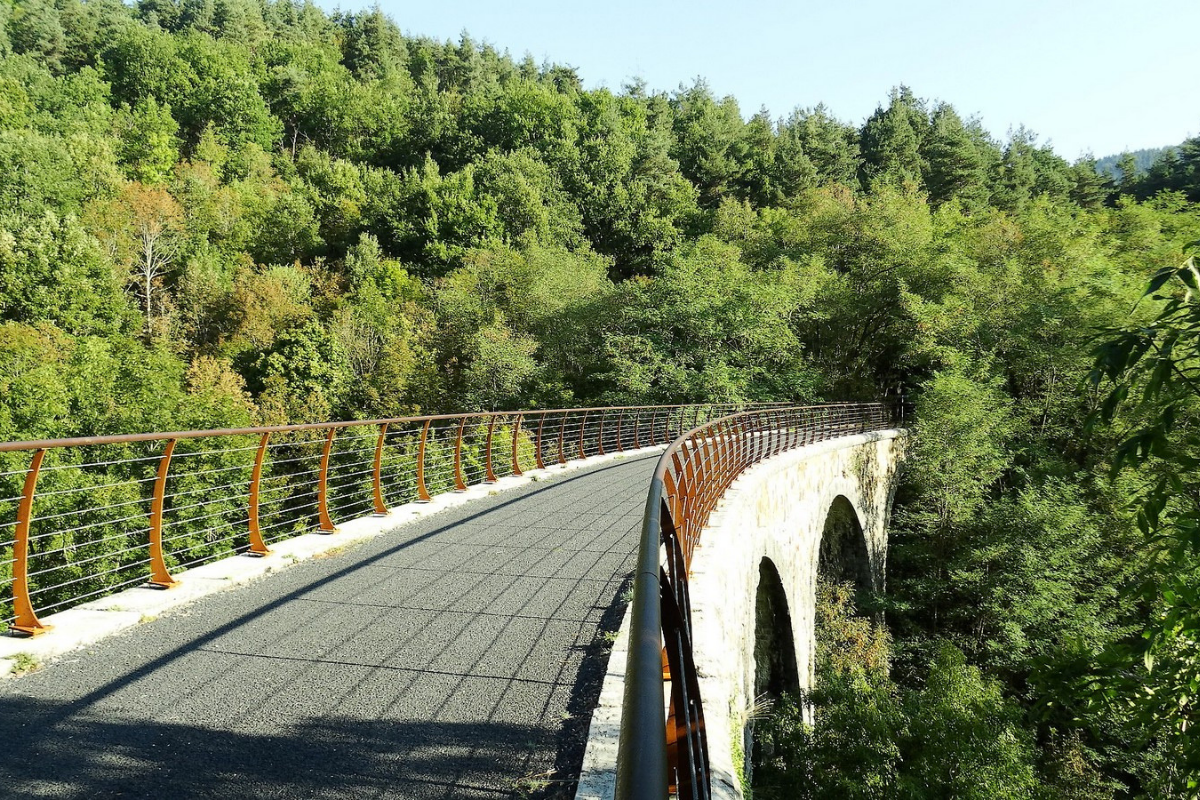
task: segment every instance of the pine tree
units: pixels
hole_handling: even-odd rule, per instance
[[[947,104],[940,104],[932,115],[930,130],[922,151],[926,167],[924,177],[931,201],[937,205],[958,197],[969,208],[986,204],[989,195],[985,162],[974,141],[954,109]]]
[[[878,180],[903,182],[908,181],[919,181],[928,168],[920,151],[929,131],[929,120],[923,104],[905,85],[892,91],[888,108],[880,106],[863,127],[861,134],[864,162],[862,175],[865,185]]]

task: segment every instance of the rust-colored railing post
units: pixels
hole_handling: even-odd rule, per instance
[[[564,451],[565,427],[568,411],[564,411],[560,420],[558,436],[558,462],[561,466],[566,463]]]
[[[616,438],[617,448],[617,452],[623,452],[624,449],[622,435],[622,425],[624,412],[623,408],[619,413],[617,424]]]
[[[547,413],[543,411],[540,417],[536,435],[535,446],[535,455],[537,468],[541,470],[545,469],[544,459],[542,454],[543,430]]]
[[[640,449],[641,445],[640,442],[639,433],[641,409],[636,409],[634,412],[635,421],[634,430],[634,449]]]
[[[29,536],[33,504],[37,481],[45,454],[45,449],[39,449],[34,452],[25,478],[23,492],[18,508],[15,533],[13,575],[15,620],[10,624],[10,630],[34,636],[50,630],[51,626],[44,625],[37,617],[32,605],[28,580]]]
[[[512,451],[511,455],[512,467],[512,474],[519,477],[523,475],[519,462],[519,451],[518,447],[519,441],[519,434],[523,418],[523,414],[516,414],[516,420],[513,425],[512,438]]]
[[[261,556],[269,555],[270,551],[262,537],[260,525],[260,490],[263,464],[270,437],[269,431],[261,436],[255,459],[249,492],[248,507],[248,519],[250,548],[249,552],[254,555]]]
[[[598,435],[598,456],[604,456],[606,453],[604,445],[604,423],[606,414],[604,410],[600,410],[600,417]]]
[[[585,410],[580,426],[580,430],[578,447],[580,460],[586,458],[585,447],[585,435],[588,412]]]
[[[162,534],[165,498],[165,488],[170,465],[177,439],[169,439],[159,462],[156,478],[154,485],[150,519],[149,544],[151,574],[149,585],[161,588],[171,588],[179,582],[171,576],[166,566],[163,549]]]
[[[389,510],[385,502],[382,489],[382,456],[385,439],[389,423],[381,423],[374,456],[373,469],[373,483],[374,515],[379,516],[385,516],[389,514]]]
[[[493,465],[493,453],[492,449],[494,428],[496,419],[495,413],[489,419],[488,431],[487,435],[485,453],[486,477],[486,482],[491,483],[496,483],[498,479],[494,472]]]
[[[656,424],[658,413],[657,407],[653,412],[650,427],[650,446],[657,446],[657,439]]]
[[[337,530],[331,519],[328,508],[328,475],[333,443],[337,428],[330,428],[327,432],[322,451],[318,480],[318,498],[319,532],[326,533],[333,533]]]
[[[418,447],[417,470],[417,480],[418,502],[427,502],[432,499],[427,489],[425,478],[425,457],[429,430],[432,420],[427,419],[422,429],[421,436]]]
[[[457,432],[454,457],[455,489],[460,492],[466,491],[467,487],[463,473],[462,466],[462,450],[464,429],[467,419],[465,415],[460,421]]]

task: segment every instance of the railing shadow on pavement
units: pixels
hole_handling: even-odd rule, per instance
[[[578,768],[583,748],[570,729],[548,740],[544,729],[522,723],[522,711],[500,709],[501,694],[509,701],[513,685],[532,695],[535,704],[554,694],[567,694],[566,711],[579,719],[583,733],[604,669],[604,651],[599,635],[579,641],[581,665],[575,677],[504,673],[492,657],[456,670],[434,664],[400,666],[336,657],[337,647],[371,637],[371,629],[356,624],[322,623],[299,611],[309,624],[322,624],[321,630],[307,632],[330,651],[276,655],[252,641],[238,641],[252,625],[282,610],[314,602],[372,609],[412,623],[406,634],[388,628],[388,647],[398,649],[427,630],[449,630],[448,617],[459,614],[467,621],[493,613],[491,596],[520,583],[544,581],[546,576],[523,561],[508,569],[490,570],[497,588],[469,610],[459,598],[469,595],[477,581],[446,581],[457,573],[431,570],[426,584],[402,579],[412,596],[397,597],[388,561],[398,554],[424,547],[433,553],[469,526],[492,527],[492,517],[524,516],[520,507],[589,479],[635,466],[627,460],[524,488],[517,497],[489,499],[485,510],[459,513],[454,520],[400,541],[374,540],[375,552],[355,551],[353,563],[315,576],[293,568],[273,581],[296,576],[289,590],[141,663],[72,700],[60,702],[7,693],[0,696],[0,735],[8,744],[0,775],[12,790],[27,794],[48,791],[68,796],[147,796],[167,791],[180,796],[317,796],[336,788],[339,796],[373,795],[386,786],[390,796],[468,796],[474,783],[481,797],[492,796],[503,775],[526,774],[532,748],[556,753],[553,765],[557,775]],[[368,683],[363,671],[396,677],[370,680],[373,701],[385,708],[429,683],[446,697],[432,701],[439,707],[457,694],[491,697],[478,689],[483,681],[496,688],[497,720],[467,723],[363,720],[332,706],[323,719],[313,718],[270,735],[243,731],[239,711],[288,701],[282,687],[262,683],[263,659],[292,661],[300,668],[340,675],[356,686]],[[204,692],[191,685],[145,697],[144,681],[169,667],[214,656],[246,658],[246,669],[230,674],[211,666],[205,679],[224,683],[213,693],[229,705],[230,730],[176,722]],[[577,623],[584,617],[599,615],[598,631],[616,630],[622,609],[614,602],[632,569],[633,533],[616,552],[599,599],[556,611],[533,609],[524,615],[536,637],[538,624]],[[449,592],[440,612],[426,619],[411,597],[428,598],[432,586]],[[339,580],[366,575],[370,584],[348,597]],[[551,553],[553,546],[533,539],[555,537],[549,528],[530,533],[530,548]],[[593,550],[578,542],[581,554],[612,548],[606,538]],[[213,622],[198,613],[193,628]],[[541,785],[535,773],[529,785]]]

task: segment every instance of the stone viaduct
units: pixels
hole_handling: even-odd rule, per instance
[[[690,570],[695,663],[704,704],[710,762],[712,798],[742,798],[742,781],[734,751],[752,752],[752,713],[765,696],[812,685],[815,649],[815,601],[818,576],[856,583],[861,588],[880,591],[884,589],[888,524],[898,471],[904,456],[905,437],[901,430],[887,430],[834,438],[776,455],[746,470],[726,492],[702,534]],[[610,662],[609,673],[595,717],[578,800],[613,798],[624,662],[624,637]]]

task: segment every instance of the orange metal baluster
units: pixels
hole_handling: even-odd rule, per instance
[[[559,424],[558,447],[558,461],[560,465],[565,464],[566,462],[564,451],[565,423],[569,412],[564,411]]]
[[[425,457],[428,434],[432,420],[426,420],[422,430],[418,448],[417,475],[418,502],[429,502],[431,498],[426,486],[425,477]]]
[[[33,609],[29,592],[28,577],[29,534],[33,503],[38,477],[45,453],[45,449],[38,449],[34,453],[25,479],[23,493],[18,509],[15,533],[13,574],[15,619],[10,625],[10,630],[34,636],[44,633],[52,628],[41,623]]]
[[[334,437],[336,433],[336,428],[330,428],[327,433],[323,447],[318,478],[318,504],[319,524],[318,531],[322,533],[333,533],[337,530],[332,521],[328,509],[328,472]]]
[[[270,438],[270,433],[264,433],[261,437],[254,464],[248,502],[250,553],[259,556],[264,556],[270,553],[261,535],[259,514],[260,500],[260,488],[263,463],[267,446]]]
[[[492,454],[492,446],[494,429],[496,417],[493,413],[489,420],[489,423],[486,444],[486,454],[485,458],[486,468],[486,482],[491,483],[496,483],[498,479],[494,472]]]
[[[160,460],[155,482],[151,510],[149,540],[151,575],[149,585],[161,588],[171,588],[179,583],[172,577],[166,567],[163,550],[162,533],[164,510],[166,481],[172,456],[176,443],[175,438],[168,441]]]
[[[464,416],[460,421],[458,428],[455,447],[454,464],[456,491],[466,491],[467,487],[462,470],[462,447],[464,430],[467,418]]]
[[[512,472],[515,477],[524,475],[520,468],[518,444],[519,434],[523,418],[523,414],[518,414],[515,422],[513,426],[512,439]]]
[[[382,486],[382,456],[384,443],[389,423],[382,423],[380,429],[375,451],[373,467],[374,513],[377,516],[385,516],[389,514],[383,495]]]
[[[585,435],[588,412],[585,411],[580,425],[579,444],[578,448],[579,452],[579,459],[583,459],[586,458],[585,447]]]
[[[535,453],[537,468],[541,470],[545,468],[542,452],[543,434],[543,430],[546,416],[546,412],[543,412],[540,417],[536,436],[535,449]]]

